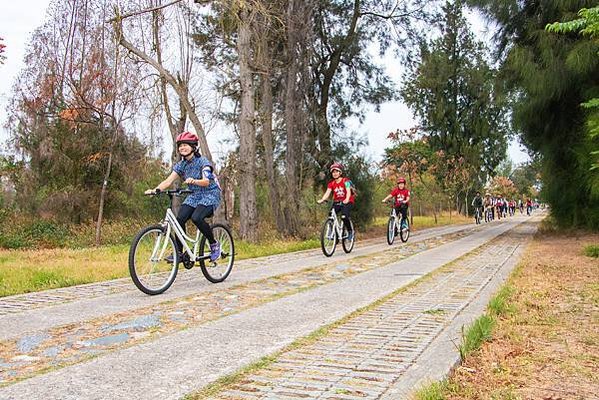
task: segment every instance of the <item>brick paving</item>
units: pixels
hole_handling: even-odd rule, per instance
[[[116,313],[77,324],[70,324],[27,334],[17,338],[0,341],[0,385],[5,385],[34,375],[46,369],[75,364],[120,348],[132,346],[158,337],[205,323],[268,302],[303,291],[344,279],[388,264],[464,237],[472,233],[472,228],[437,236],[419,241],[409,242],[401,246],[387,246],[377,253],[346,259],[342,263],[334,262],[289,273],[245,283],[221,291],[196,294],[125,312]],[[75,296],[83,287],[66,289]],[[23,350],[22,341],[36,343]],[[109,291],[114,282],[106,286]],[[103,287],[99,284],[90,286]]]
[[[386,253],[347,259],[339,256],[316,267],[298,268],[281,278],[246,280],[242,285],[218,286],[219,291],[198,293],[193,296],[179,297],[147,308],[148,301],[142,307],[111,319],[86,320],[61,327],[67,335],[48,330],[31,332],[15,341],[2,341],[7,356],[0,355],[0,372],[6,381],[0,388],[0,399],[109,399],[152,398],[176,399],[267,355],[279,351],[290,343],[381,298],[385,301],[340,324],[317,342],[283,354],[275,364],[248,377],[226,395],[244,398],[334,398],[341,399],[385,396],[398,381],[391,375],[413,371],[421,354],[426,354],[436,347],[426,340],[436,329],[442,331],[463,303],[478,296],[477,285],[484,288],[484,268],[470,264],[471,277],[461,281],[462,288],[452,287],[459,274],[454,265],[437,270],[443,265],[488,242],[495,245],[506,238],[499,235],[512,229],[526,219],[516,218],[505,223],[485,225],[454,241],[444,238],[435,244],[410,242],[408,246],[385,246]],[[52,359],[71,350],[49,344],[55,339],[67,337],[80,347],[74,353],[97,357],[80,360],[64,368],[53,368],[60,359]],[[401,292],[391,297],[386,297],[432,270],[435,275],[412,286],[412,298],[407,298],[405,303],[392,303],[411,292]],[[427,303],[421,300],[448,290],[452,297]],[[488,247],[482,259],[501,258]],[[34,370],[38,362],[46,363],[50,368]],[[244,385],[266,386],[267,390],[259,388],[244,389]],[[443,279],[425,290],[433,279]],[[418,253],[407,257],[410,247]],[[200,304],[217,308],[201,310]],[[233,310],[218,307],[234,304]],[[85,332],[102,335],[77,336]],[[393,309],[392,304],[403,309],[400,313]],[[208,305],[202,301],[214,295]],[[246,303],[253,298],[258,299],[257,303]],[[361,317],[368,318],[359,323],[354,322]],[[13,374],[21,374],[16,383]],[[246,308],[234,308],[244,304]]]
[[[432,277],[424,280],[375,307],[334,328],[314,343],[285,353],[269,366],[243,378],[241,382],[213,398],[224,400],[261,399],[380,399],[418,359],[421,354],[462,309],[472,302],[522,243],[523,237],[520,233],[526,226],[518,228],[483,246],[470,255],[435,272]]]

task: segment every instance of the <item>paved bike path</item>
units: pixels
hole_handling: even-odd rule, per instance
[[[88,362],[55,371],[0,389],[0,398],[91,398],[177,398],[264,355],[269,354],[325,324],[332,322],[360,307],[368,304],[503,233],[523,220],[519,218],[502,223],[490,225],[476,234],[413,256],[405,260],[273,302],[197,327],[94,359]]]
[[[383,251],[389,249],[383,237],[356,243],[353,253],[345,254],[341,249],[331,258],[324,257],[320,249],[302,251],[239,261],[235,263],[234,271],[225,282],[216,285],[208,282],[197,267],[189,271],[181,268],[173,286],[164,294],[157,296],[148,296],[137,290],[129,278],[120,279],[111,281],[51,290],[23,295],[0,298],[0,306],[10,304],[14,312],[0,316],[0,341],[21,336],[29,332],[39,331],[55,326],[81,322],[101,316],[148,306],[195,294],[221,291],[239,284],[327,264],[333,262],[344,263],[354,258]],[[439,236],[457,233],[473,228],[473,225],[458,225],[423,230],[416,233],[410,238],[409,244],[416,243]],[[38,297],[45,299],[57,298],[56,302],[34,306],[30,304]],[[118,293],[112,293],[111,288],[116,289]],[[401,246],[399,241],[393,246]],[[60,293],[64,293],[62,303]]]

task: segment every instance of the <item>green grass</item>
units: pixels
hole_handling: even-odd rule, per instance
[[[443,400],[446,398],[445,394],[447,385],[445,380],[438,382],[433,382],[421,388],[415,392],[414,397],[417,400]]]
[[[584,254],[589,257],[598,258],[599,256],[599,245],[586,245],[584,249]]]
[[[488,305],[488,309],[491,314],[497,316],[501,317],[506,316],[512,314],[514,310],[512,305],[510,305],[509,301],[511,296],[515,290],[512,286],[508,285],[504,285],[500,290],[490,301]]]
[[[438,309],[431,309],[424,311],[425,314],[434,315],[442,315],[446,312],[444,310],[440,309],[436,308]]]
[[[483,342],[490,340],[492,336],[492,330],[495,324],[495,318],[486,314],[484,314],[477,319],[467,328],[462,330],[462,342],[459,347],[459,351],[461,359],[465,359],[466,356],[472,352],[480,348]]]
[[[57,288],[121,278],[129,276],[128,267],[128,259],[129,245],[114,245],[108,246],[73,249],[62,248],[30,250],[0,250],[0,297]],[[242,241],[236,241],[236,259],[239,260],[315,248],[321,245],[315,238],[303,241],[293,240],[273,240],[257,244],[253,244]]]

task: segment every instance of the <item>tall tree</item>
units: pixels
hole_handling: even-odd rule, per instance
[[[45,194],[52,193],[56,203],[69,200],[62,185],[75,188],[71,202],[81,208],[72,214],[80,219],[84,208],[89,208],[88,192],[84,182],[100,184],[99,192],[93,201],[96,207],[96,243],[99,244],[105,208],[109,195],[108,185],[113,179],[122,184],[122,180],[117,175],[121,172],[116,158],[121,156],[119,146],[128,141],[123,123],[134,115],[139,105],[139,83],[143,78],[136,67],[120,68],[124,60],[111,39],[110,27],[105,25],[104,20],[107,2],[100,0],[72,0],[65,2],[52,2],[46,23],[34,33],[27,57],[28,62],[16,85],[11,111],[11,123],[15,143],[28,157],[30,171],[47,190]],[[81,167],[87,174],[94,170],[96,178],[72,176]]]
[[[412,108],[418,118],[422,129],[430,139],[431,146],[436,150],[443,150],[448,157],[463,158],[483,175],[482,181],[491,174],[506,154],[509,129],[504,118],[504,100],[499,86],[495,80],[494,72],[485,60],[485,46],[475,40],[463,15],[461,0],[452,2],[447,2],[443,8],[444,13],[439,25],[441,36],[429,42],[423,41],[420,48],[420,57],[415,60],[406,76],[406,82],[402,90],[402,95],[407,104]]]
[[[251,67],[252,59],[252,31],[251,26],[256,15],[254,11],[247,5],[240,3],[238,12],[238,27],[237,46],[239,65],[240,102],[239,129],[240,138],[239,155],[239,169],[241,185],[240,190],[240,234],[243,239],[253,242],[258,240],[256,196],[256,187],[255,158],[256,154],[255,101],[254,75]]]
[[[316,1],[312,9],[313,20],[311,72],[313,79],[310,97],[312,121],[311,130],[312,136],[311,151],[320,168],[331,163],[332,149],[335,142],[343,142],[346,138],[341,132],[348,117],[356,117],[361,121],[364,117],[365,106],[372,105],[377,109],[383,103],[392,99],[395,95],[394,85],[382,66],[374,62],[369,52],[371,48],[378,46],[379,54],[384,55],[389,49],[403,50],[407,42],[416,37],[417,25],[415,21],[427,20],[436,4],[435,0],[430,2],[389,0],[347,0],[341,1],[326,0]]]
[[[480,0],[468,0],[499,27],[496,37],[498,58],[502,64],[503,75],[515,95],[516,100],[513,107],[514,126],[521,132],[523,141],[529,148],[541,155],[543,167],[543,197],[551,206],[552,213],[560,225],[599,227],[599,190],[593,188],[592,158],[589,152],[598,149],[596,141],[590,140],[585,125],[586,110],[579,105],[599,94],[599,44],[590,38],[573,35],[559,35],[545,31],[545,26],[556,21],[567,21],[577,18],[577,12],[582,8],[596,6],[596,1],[585,0],[540,2],[536,1]]]
[[[145,9],[129,13],[123,14],[117,6],[114,10],[114,16],[111,20],[114,29],[116,42],[140,60],[146,63],[154,69],[159,75],[161,80],[164,80],[176,93],[181,105],[191,122],[199,138],[199,146],[203,155],[212,161],[212,155],[206,139],[206,132],[200,118],[198,110],[195,105],[195,101],[189,89],[189,81],[185,78],[187,74],[180,74],[174,73],[163,65],[158,57],[160,53],[156,54],[146,51],[142,47],[137,45],[125,35],[136,28],[136,24],[127,22],[132,18],[147,13],[154,26],[152,12],[173,5],[173,2],[164,4],[159,0],[158,5]],[[175,2],[175,6],[184,7],[179,2]],[[150,31],[155,31],[151,26]],[[181,38],[185,41],[185,36]]]

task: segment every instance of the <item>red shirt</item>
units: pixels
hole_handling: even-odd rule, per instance
[[[327,187],[332,190],[333,196],[333,202],[340,202],[344,201],[347,195],[347,191],[350,190],[350,179],[343,177],[339,183],[334,180],[330,181]],[[351,194],[349,202],[353,205],[355,200],[355,195]]]
[[[395,199],[395,205],[396,207],[404,203],[408,205],[409,207],[409,201],[405,201],[410,197],[410,191],[407,189],[400,189],[396,187],[391,191],[390,195],[394,197]]]

